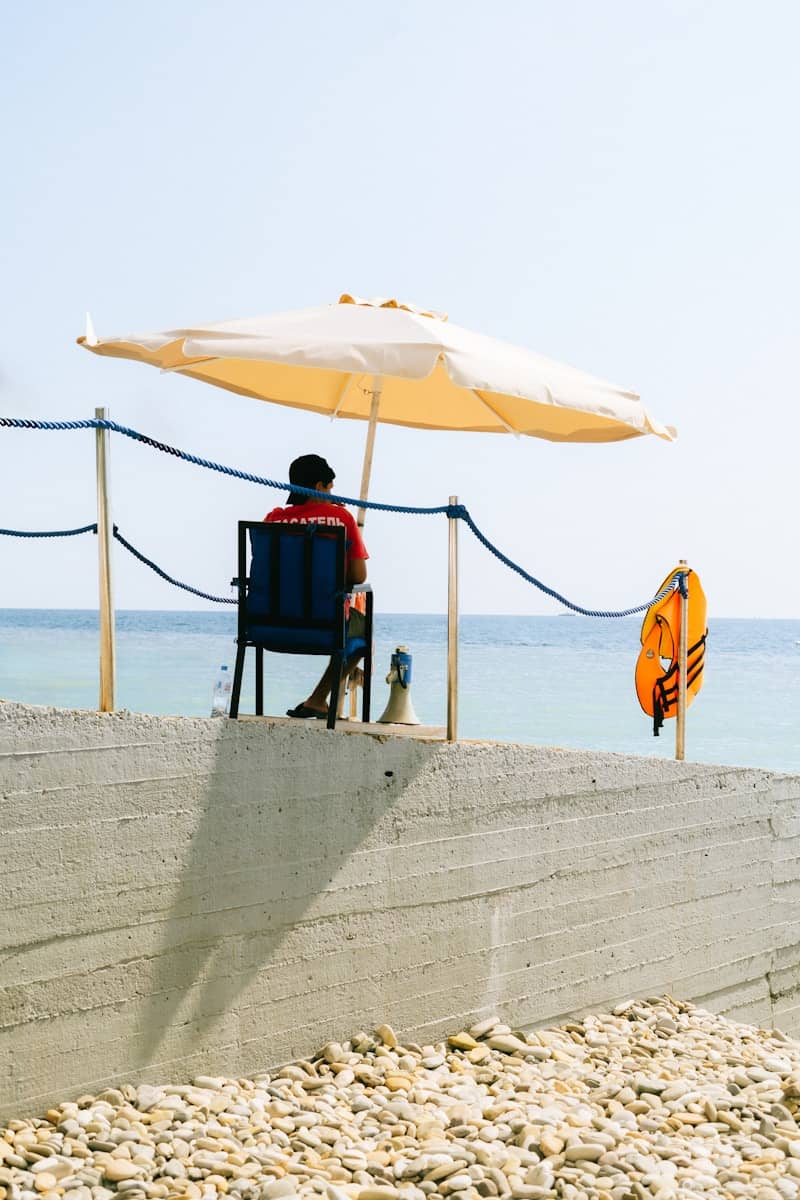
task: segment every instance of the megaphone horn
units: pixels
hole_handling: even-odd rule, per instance
[[[417,725],[421,723],[416,715],[411,701],[410,688],[412,669],[412,657],[406,646],[398,646],[391,657],[390,671],[385,681],[390,684],[390,696],[386,707],[378,722],[411,725]]]

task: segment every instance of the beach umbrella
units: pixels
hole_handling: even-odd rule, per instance
[[[525,435],[560,442],[609,442],[650,434],[672,441],[676,430],[652,419],[637,394],[527,350],[449,323],[446,316],[394,300],[362,299],[345,293],[336,304],[266,316],[111,338],[98,338],[90,326],[77,342],[98,355],[136,360],[260,400],[323,413],[333,418],[369,422],[360,497],[367,500],[376,423],[380,422],[425,429]]]
[[[560,442],[609,442],[650,434],[672,441],[676,431],[650,417],[637,394],[539,355],[449,323],[446,316],[391,299],[363,299],[344,293],[336,305],[114,338],[97,338],[88,319],[86,335],[77,342],[98,355],[131,359],[207,382],[236,393],[337,418],[368,421],[360,500],[367,498],[377,422],[427,429],[525,435]],[[455,518],[449,519],[447,738],[456,737],[457,554]],[[365,510],[360,508],[357,520],[363,526]]]

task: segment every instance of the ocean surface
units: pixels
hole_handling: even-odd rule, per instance
[[[652,721],[639,708],[633,684],[641,618],[608,620],[574,617],[464,616],[460,620],[459,737],[665,756],[674,755],[674,720],[666,723],[659,738],[652,735]],[[800,620],[717,619],[710,622],[705,686],[687,713],[687,760],[800,772]],[[121,611],[117,613],[117,707],[156,714],[208,715],[218,667],[235,661],[235,612]],[[96,611],[0,609],[0,697],[40,705],[95,709],[98,687],[98,615]],[[404,642],[413,654],[413,705],[423,724],[444,725],[446,717],[446,616],[381,614],[376,617],[373,717],[380,716],[389,694],[384,681],[393,647]],[[271,655],[265,657],[265,711],[280,714],[306,697],[321,670],[324,659]],[[241,711],[252,711],[252,657],[250,651]]]

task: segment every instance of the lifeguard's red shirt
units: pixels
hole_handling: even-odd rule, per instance
[[[294,505],[276,508],[267,514],[264,520],[271,523],[302,524],[314,523],[320,525],[344,526],[346,533],[346,556],[345,563],[347,572],[352,559],[368,560],[369,556],[356,521],[352,514],[345,508],[337,504],[324,501],[311,501],[302,505]]]

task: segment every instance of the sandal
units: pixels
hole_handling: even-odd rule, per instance
[[[307,719],[314,719],[327,720],[328,715],[327,711],[322,712],[307,706],[303,702],[294,708],[287,710],[286,715],[292,718]]]

